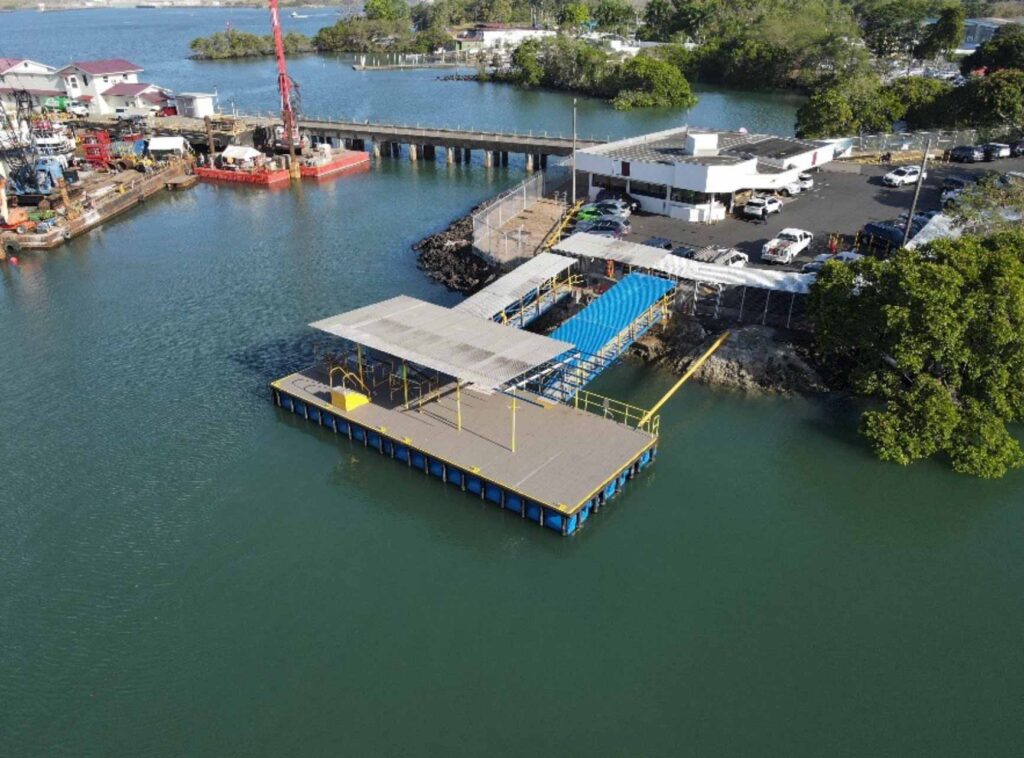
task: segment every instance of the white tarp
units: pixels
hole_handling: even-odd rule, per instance
[[[907,249],[914,249],[939,239],[948,238],[958,238],[961,233],[960,229],[954,225],[953,220],[949,217],[940,213],[932,217],[906,245]]]
[[[149,152],[174,152],[183,155],[186,151],[186,146],[185,139],[180,136],[164,136],[162,137],[153,137],[149,139],[148,148]]]
[[[251,147],[235,145],[228,145],[220,155],[226,160],[233,160],[237,161],[248,160],[253,160],[264,156],[261,152]]]
[[[614,261],[632,266],[662,273],[676,279],[728,286],[744,286],[806,295],[816,275],[749,267],[730,267],[699,262],[668,253],[663,249],[602,236],[578,232],[554,246],[555,251],[563,254]]]

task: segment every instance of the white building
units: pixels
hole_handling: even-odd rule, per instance
[[[589,173],[589,194],[592,199],[603,188],[623,190],[638,200],[645,211],[693,222],[721,221],[731,208],[737,193],[751,190],[774,191],[793,183],[801,172],[833,160],[834,146],[828,143],[741,132],[717,132],[681,127],[579,150],[576,154],[577,170]]]
[[[169,92],[153,84],[143,83],[121,82],[102,92],[100,98],[111,113],[128,115],[145,114],[170,106],[172,98]]]
[[[471,29],[459,32],[454,36],[461,50],[512,50],[524,41],[530,39],[539,39],[556,36],[556,32],[552,30],[540,29],[529,27],[520,27],[497,23],[479,23]]]
[[[87,103],[91,111],[100,115],[113,113],[116,107],[106,102],[104,93],[119,84],[139,84],[138,75],[144,69],[124,59],[106,59],[87,61],[74,61],[57,72],[63,81],[65,91],[69,97]],[[112,99],[119,104],[121,95],[112,95]]]
[[[964,34],[964,40],[958,52],[962,51],[966,53],[973,52],[977,47],[993,38],[1000,28],[1007,25],[1024,23],[1024,18],[1009,18],[983,17],[965,19]]]
[[[0,104],[13,111],[15,103],[15,92],[25,91],[31,96],[33,107],[39,107],[47,98],[65,95],[63,84],[55,68],[32,60],[15,58],[0,58]]]
[[[176,93],[175,99],[178,115],[197,118],[202,118],[215,115],[215,104],[216,94],[189,92]]]

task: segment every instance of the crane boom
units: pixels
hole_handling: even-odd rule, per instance
[[[297,121],[293,101],[294,90],[297,86],[288,74],[286,64],[283,37],[279,15],[279,0],[269,0],[272,30],[278,71],[278,85],[281,103],[281,114],[285,136],[290,158],[290,168],[294,178],[298,178],[298,167],[295,148],[298,135]]]

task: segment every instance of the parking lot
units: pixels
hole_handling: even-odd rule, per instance
[[[633,230],[627,240],[640,243],[651,237],[665,238],[678,245],[701,247],[710,245],[735,248],[750,256],[750,265],[797,270],[816,255],[827,251],[828,237],[837,233],[853,237],[869,221],[891,221],[910,208],[914,193],[914,185],[897,188],[886,187],[880,179],[896,165],[863,165],[859,174],[820,170],[813,173],[815,187],[792,198],[784,198],[783,212],[770,216],[767,225],[733,216],[714,224],[688,223],[662,216],[635,213],[631,218]],[[930,164],[917,206],[918,212],[939,208],[942,180],[952,175],[982,175],[989,172],[1024,171],[1024,157],[972,164]],[[761,246],[785,227],[794,227],[811,231],[815,236],[810,248],[787,267],[760,262]]]

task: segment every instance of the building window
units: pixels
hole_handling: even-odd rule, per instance
[[[77,88],[78,84],[77,77],[72,75],[67,78],[67,82],[69,87]]]
[[[88,86],[89,83],[87,75],[83,75],[83,80],[84,86]]]
[[[668,189],[666,185],[637,181],[630,182],[630,193],[632,194],[661,199],[666,197]]]
[[[622,161],[620,165],[620,174],[625,177],[630,177],[630,162]]]
[[[691,205],[701,205],[708,202],[709,197],[706,193],[685,189],[677,188],[673,188],[671,192],[671,202],[680,203]]]
[[[600,189],[615,190],[625,192],[627,187],[626,180],[622,178],[593,175],[591,182],[592,186]]]
[[[107,76],[103,76],[102,79],[104,83],[109,83],[109,77]]]

